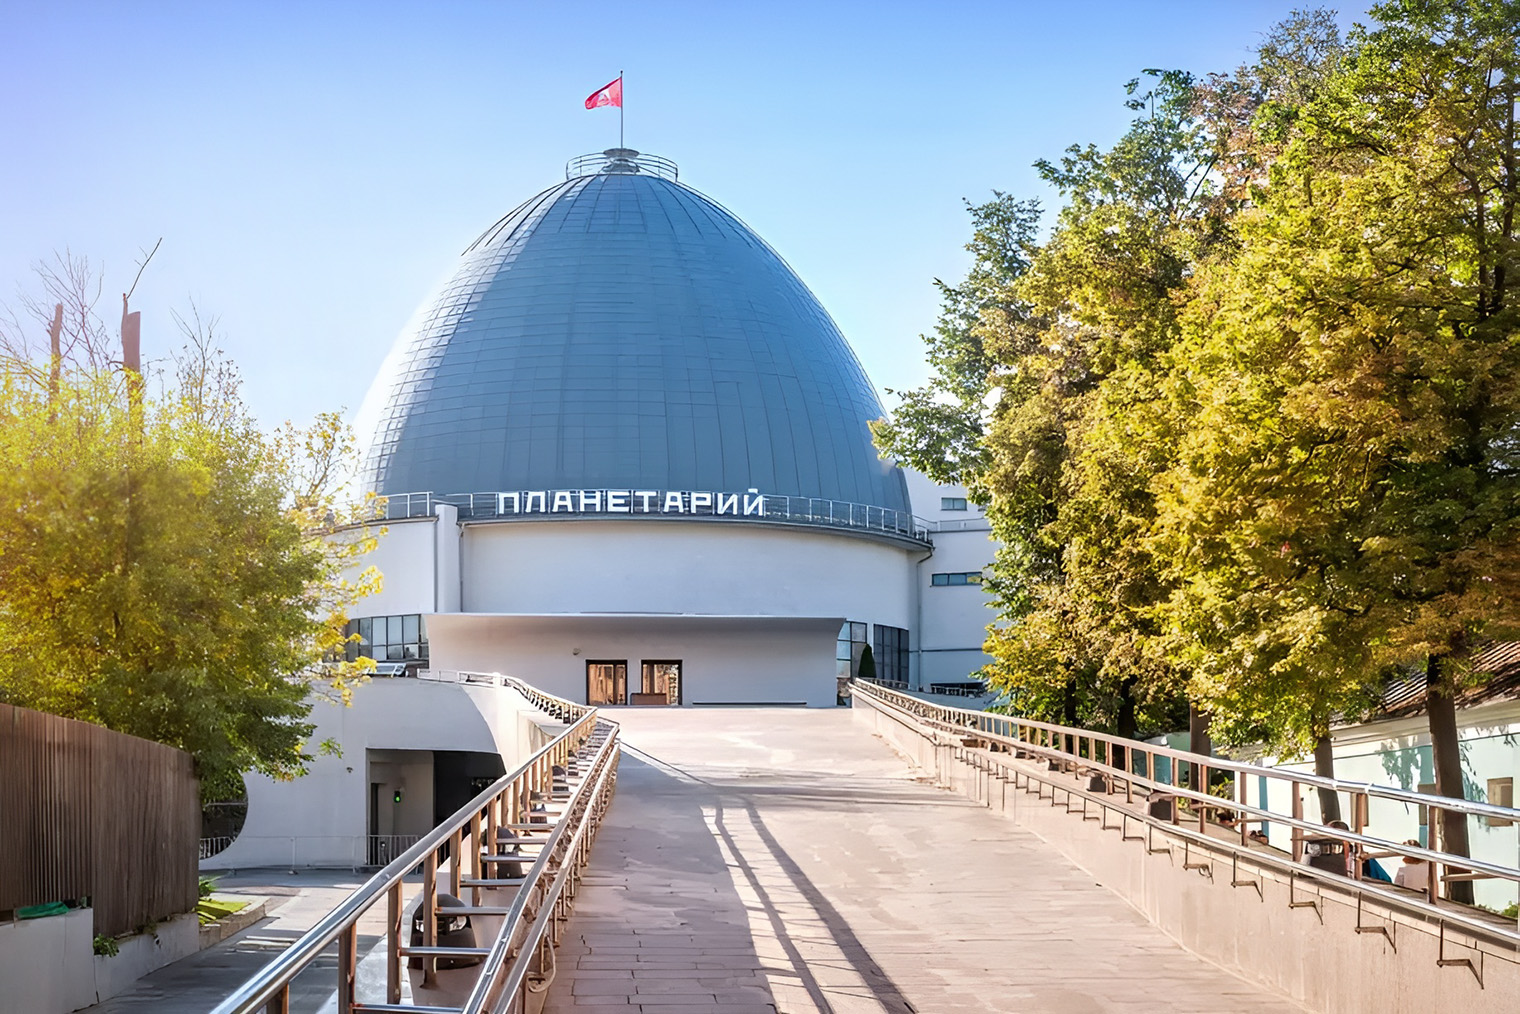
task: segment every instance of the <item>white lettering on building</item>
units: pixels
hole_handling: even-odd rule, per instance
[[[699,514],[714,516],[765,516],[765,496],[752,488],[744,494],[714,491],[652,490],[554,490],[502,492],[478,496],[495,496],[497,515],[515,515],[537,513]]]

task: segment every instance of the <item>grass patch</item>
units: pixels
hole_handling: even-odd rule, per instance
[[[231,901],[209,898],[201,898],[196,907],[196,911],[200,925],[205,925],[235,913],[246,907],[249,903],[245,901]]]

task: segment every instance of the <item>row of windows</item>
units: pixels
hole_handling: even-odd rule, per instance
[[[955,572],[953,573],[936,573],[932,575],[931,582],[933,586],[951,586],[982,585],[984,575],[980,572]]]
[[[413,660],[426,661],[428,657],[428,645],[425,623],[419,614],[356,618],[348,622],[344,631],[351,638],[357,634],[357,640],[350,639],[346,646],[346,658],[351,661],[363,656],[378,661],[404,661]]]

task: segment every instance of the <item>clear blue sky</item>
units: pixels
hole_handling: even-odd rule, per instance
[[[195,304],[220,319],[225,346],[244,371],[248,401],[267,425],[339,407],[356,410],[382,357],[415,307],[480,231],[515,204],[562,178],[566,159],[617,143],[617,112],[583,110],[584,96],[625,70],[628,146],[674,158],[683,180],[734,210],[785,256],[833,314],[879,388],[913,387],[926,377],[919,334],[931,328],[938,304],[931,280],[963,275],[968,224],[961,198],[984,199],[992,188],[1041,197],[1030,163],[1077,142],[1110,143],[1127,123],[1122,84],[1145,67],[1232,70],[1269,26],[1305,0],[950,2],[672,3],[590,0],[574,3],[133,3],[6,0],[0,7],[0,127],[9,155],[0,166],[0,299],[30,283],[30,264],[66,247],[105,266],[108,320],[143,248],[164,240],[133,301],[144,313],[144,356],[163,357],[178,340],[168,313]]]

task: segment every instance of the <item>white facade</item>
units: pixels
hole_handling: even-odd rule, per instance
[[[370,835],[418,835],[434,827],[433,752],[466,752],[497,757],[508,771],[546,741],[542,714],[528,706],[515,691],[488,685],[466,685],[425,680],[377,678],[356,689],[350,706],[324,699],[315,700],[310,719],[316,726],[307,751],[316,754],[305,777],[283,783],[255,773],[245,773],[248,809],[245,825],[230,846],[201,864],[203,869],[274,867],[357,867],[369,864]],[[337,753],[319,754],[317,744],[336,743]]]
[[[1412,791],[1434,792],[1433,764],[1427,716],[1422,715],[1340,727],[1332,731],[1335,772],[1337,779],[1392,785]],[[1489,793],[1507,779],[1511,788],[1520,768],[1520,702],[1510,699],[1457,710],[1466,798],[1511,805]],[[1375,798],[1370,801],[1368,828],[1381,838],[1430,844],[1422,808]],[[1471,857],[1511,867],[1520,862],[1520,826],[1510,824],[1491,825],[1481,818],[1469,818]],[[1499,912],[1518,901],[1515,883],[1480,879],[1474,883],[1475,900]],[[1272,808],[1284,813],[1292,809],[1287,786],[1273,785]],[[1306,819],[1320,820],[1317,793],[1305,793]],[[1312,761],[1276,765],[1312,773]],[[1287,829],[1273,830],[1280,848],[1288,843]]]
[[[631,702],[645,664],[679,665],[678,689],[667,697],[678,706],[755,705],[829,707],[837,704],[838,642],[845,623],[863,624],[869,644],[883,631],[906,631],[902,666],[915,682],[963,682],[982,665],[981,644],[989,616],[979,584],[935,584],[936,572],[980,575],[993,555],[984,519],[974,507],[941,509],[940,496],[963,500],[964,490],[922,483],[932,550],[918,537],[731,517],[685,518],[460,520],[455,506],[437,504],[432,515],[389,521],[378,534],[377,548],[358,564],[381,572],[381,589],[355,609],[372,626],[403,618],[420,633],[418,658],[407,658],[407,673],[497,673],[516,676],[554,695],[594,703],[587,663],[624,666]],[[394,855],[449,808],[434,797],[439,757],[496,757],[507,770],[544,741],[541,716],[508,689],[430,679],[378,677],[356,690],[349,708],[323,699],[314,704],[312,745],[331,741],[339,752],[316,756],[304,778],[282,783],[249,773],[246,827],[228,847],[203,863],[206,868],[364,866]],[[382,634],[359,652],[385,663]]]
[[[934,575],[983,574],[991,565],[997,546],[992,540],[990,525],[979,507],[969,501],[964,486],[936,484],[918,472],[904,470],[915,513],[929,522],[933,552],[918,563],[915,585],[918,605],[915,626],[913,685],[925,689],[937,683],[964,682],[993,659],[982,650],[988,626],[995,618],[990,598],[981,584],[934,584]]]
[[[832,706],[836,700],[835,641],[846,621],[864,625],[866,643],[880,647],[880,631],[906,631],[906,670],[896,675],[915,686],[968,681],[989,660],[981,649],[992,614],[980,580],[995,551],[986,519],[959,486],[940,486],[910,472],[910,491],[933,546],[916,540],[825,525],[785,524],[740,517],[646,517],[622,519],[538,516],[511,520],[460,520],[454,506],[438,504],[434,515],[390,522],[365,563],[382,573],[382,591],[355,610],[367,616],[420,615],[428,633],[426,668],[513,674],[570,699],[587,700],[587,660],[624,661],[635,672],[644,660],[680,661],[683,704],[764,703]],[[878,674],[887,677],[888,659],[877,658]]]

